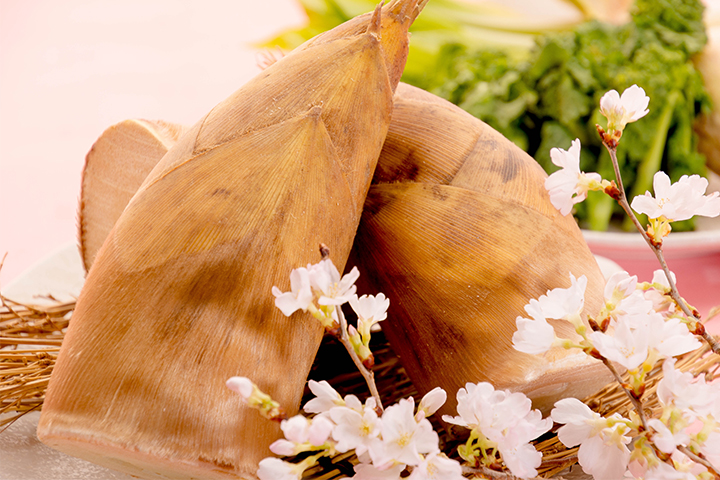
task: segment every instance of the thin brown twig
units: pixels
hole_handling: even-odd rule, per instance
[[[340,324],[340,333],[338,338],[348,352],[354,363],[362,375],[369,388],[371,394],[375,399],[377,405],[377,409],[381,412],[383,411],[382,401],[377,388],[374,378],[374,373],[366,368],[365,367],[357,354],[349,339],[347,321],[340,307],[336,307]]]
[[[624,383],[621,377],[615,368],[610,361],[606,358],[602,356],[602,361],[611,372],[623,390],[630,400],[638,414],[643,428],[646,432],[648,429],[648,427],[644,411],[644,408],[641,400],[636,397],[629,389],[625,387]]]
[[[686,447],[681,445],[677,447],[679,451],[680,451],[693,461],[702,465],[706,467],[710,473],[712,473],[716,478],[720,478],[720,474],[718,473],[718,469],[705,459],[695,454]]]

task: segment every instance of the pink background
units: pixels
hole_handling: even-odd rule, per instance
[[[108,127],[126,118],[160,119],[190,125],[257,73],[255,42],[265,41],[288,27],[304,25],[306,15],[294,0],[205,0],[201,2],[188,0],[0,0],[0,256],[8,253],[0,278],[1,288],[34,263],[76,238],[76,209],[84,158],[94,141]]]

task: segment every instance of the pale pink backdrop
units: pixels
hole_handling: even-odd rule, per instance
[[[127,118],[161,119],[191,125],[258,72],[255,44],[287,28],[302,25],[307,19],[295,0],[105,0],[0,0],[0,256],[8,253],[0,278],[1,288],[34,263],[76,238],[76,208],[84,157],[96,138],[110,125]]]

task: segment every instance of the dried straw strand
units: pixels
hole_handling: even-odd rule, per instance
[[[0,428],[5,428],[26,413],[40,409],[44,400],[44,396],[71,313],[75,306],[74,302],[58,302],[47,307],[31,306],[12,301],[0,295],[0,392]]]

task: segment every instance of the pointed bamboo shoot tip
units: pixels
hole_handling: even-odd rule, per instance
[[[412,24],[429,0],[397,0],[388,5],[388,9],[396,19],[396,21],[402,24]]]
[[[368,28],[366,32],[372,34],[379,39],[381,34],[381,21],[383,2],[380,2],[376,7],[370,20]]]
[[[411,23],[415,22],[414,21],[424,8],[427,4],[429,0],[420,0],[415,7],[411,16]]]

